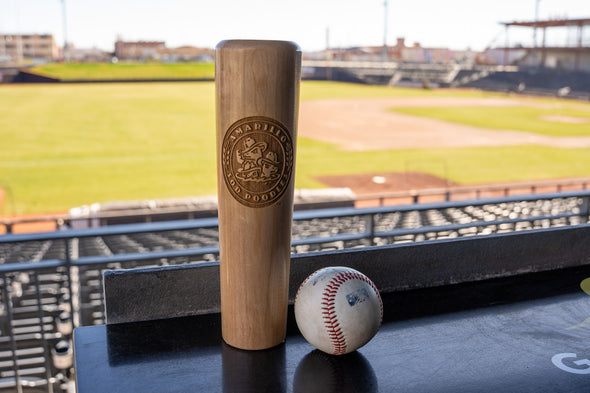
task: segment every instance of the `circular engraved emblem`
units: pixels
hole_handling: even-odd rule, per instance
[[[230,126],[223,139],[221,163],[224,180],[227,187],[236,200],[249,207],[264,207],[272,205],[281,198],[290,182],[293,166],[293,143],[289,132],[285,126],[276,120],[265,117],[247,117],[236,122]]]

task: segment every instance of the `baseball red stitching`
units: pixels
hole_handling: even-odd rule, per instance
[[[349,272],[342,272],[333,277],[324,289],[322,300],[322,313],[325,326],[329,337],[332,343],[334,355],[340,355],[346,353],[346,338],[339,324],[335,308],[335,298],[338,290],[342,284],[351,279],[358,279],[370,285],[380,299],[379,292],[374,284],[365,276],[357,273]],[[380,302],[380,320],[382,323],[383,313],[383,309],[382,302]]]

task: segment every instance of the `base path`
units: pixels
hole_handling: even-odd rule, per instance
[[[520,131],[485,129],[438,120],[392,112],[388,110],[396,107],[493,106],[517,106],[554,107],[550,104],[526,100],[495,98],[433,97],[412,97],[406,98],[331,99],[327,100],[304,101],[300,105],[299,136],[336,144],[345,150],[353,151],[422,148],[437,148],[516,145],[530,144],[569,148],[590,147],[590,137],[555,137]]]

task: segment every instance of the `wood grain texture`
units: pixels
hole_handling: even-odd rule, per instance
[[[216,97],[220,262],[220,280],[223,338],[229,345],[242,349],[256,350],[270,348],[283,342],[286,334],[294,173],[295,146],[297,130],[301,52],[297,45],[289,42],[271,41],[233,40],[220,42],[216,49]]]

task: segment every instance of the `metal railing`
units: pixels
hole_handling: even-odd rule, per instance
[[[435,188],[421,189],[363,195],[356,198],[357,202],[366,201],[378,201],[379,205],[382,206],[392,202],[401,201],[405,203],[418,203],[438,201],[475,200],[497,197],[506,197],[533,194],[556,193],[575,191],[583,191],[588,189],[590,185],[590,178],[573,178],[554,181],[554,180],[501,183],[482,185],[454,186]]]
[[[27,387],[44,388],[50,392],[67,390],[71,384],[73,373],[71,335],[73,327],[104,322],[104,302],[102,290],[102,273],[107,270],[145,266],[213,261],[218,259],[219,250],[214,240],[218,223],[216,217],[191,220],[134,224],[28,234],[12,234],[0,236],[0,279],[0,391],[26,391]],[[590,190],[564,193],[506,197],[472,201],[456,201],[400,206],[382,206],[367,208],[341,208],[294,212],[292,253],[301,253],[443,239],[507,232],[578,225],[589,222]],[[209,245],[195,245],[204,234],[214,241]],[[121,249],[116,249],[116,240],[126,239]],[[89,244],[99,248],[83,250]]]
[[[578,190],[588,190],[590,183],[590,177],[566,179],[503,183],[483,185],[453,186],[446,187],[396,191],[392,192],[382,192],[375,194],[351,195],[345,195],[339,200],[337,195],[332,196],[330,201],[323,200],[318,205],[350,204],[359,207],[410,204],[463,200],[476,200],[495,197],[506,197],[533,194],[568,192]],[[108,225],[115,218],[122,220],[130,219],[134,222],[142,222],[163,221],[215,216],[216,204],[207,198],[206,206],[201,210],[197,204],[193,203],[189,206],[169,206],[152,208],[146,205],[139,208],[108,211],[102,211],[98,213],[88,212],[84,215],[58,214],[29,217],[0,218],[0,236],[3,232],[9,234],[15,232],[14,228],[31,224],[45,223],[49,227],[58,230],[71,227],[73,222],[80,222],[85,220],[89,223],[97,222],[99,226]]]

